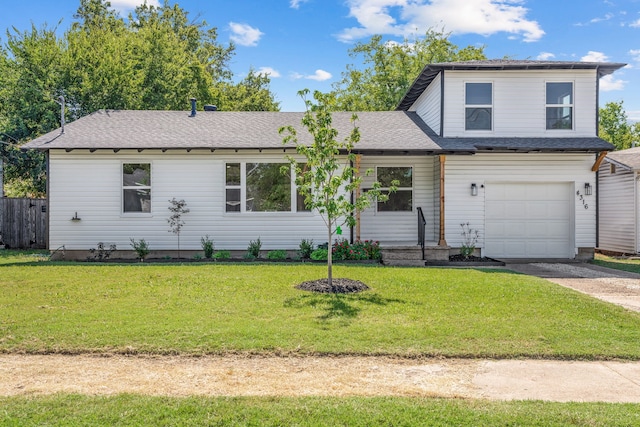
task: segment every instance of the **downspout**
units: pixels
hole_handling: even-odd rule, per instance
[[[48,251],[51,251],[50,234],[50,152],[48,149],[45,153],[46,192],[46,214],[45,218],[46,222],[46,230],[45,239]]]
[[[440,165],[440,212],[439,237],[438,246],[448,246],[445,237],[445,193],[444,189],[445,181],[445,164],[446,156],[441,154],[439,157]]]
[[[442,137],[444,136],[444,94],[445,90],[444,79],[445,81],[444,71],[442,71],[441,76],[441,82],[440,115],[440,129],[439,136]]]

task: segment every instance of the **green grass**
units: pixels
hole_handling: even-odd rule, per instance
[[[626,258],[618,258],[604,255],[600,254],[596,254],[595,258],[593,263],[601,266],[640,274],[640,260],[634,260]]]
[[[320,295],[293,289],[301,281],[325,277],[324,265],[214,264],[107,264],[42,262],[37,256],[4,252],[0,253],[0,352],[59,353],[108,352],[166,354],[219,354],[224,352],[327,354],[379,354],[405,356],[493,357],[500,358],[529,357],[577,359],[640,359],[640,315],[539,279],[503,271],[339,266],[334,268],[335,277],[347,277],[367,283],[373,290],[353,295]]]
[[[477,400],[410,398],[370,398],[360,397],[338,398],[203,398],[199,397],[181,398],[151,397],[124,395],[109,397],[92,397],[73,395],[57,395],[44,397],[0,398],[0,426],[74,426],[97,425],[136,426],[142,425],[165,426],[223,425],[228,426],[370,426],[374,425],[413,426],[423,425],[437,426],[636,426],[640,424],[639,405],[629,404],[525,402],[493,402]]]

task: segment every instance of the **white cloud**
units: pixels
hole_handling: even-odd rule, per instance
[[[618,90],[622,90],[627,82],[619,79],[614,79],[613,75],[606,75],[600,79],[599,85],[600,89],[605,92]]]
[[[121,12],[135,9],[138,6],[142,5],[144,2],[144,0],[110,0],[111,6],[115,9]],[[147,4],[150,6],[160,7],[161,5],[159,0],[147,0]]]
[[[263,34],[259,29],[251,27],[250,25],[232,22],[230,22],[229,27],[232,33],[230,37],[231,40],[239,45],[246,46],[256,46]]]
[[[582,62],[604,62],[608,61],[608,58],[604,53],[595,51],[589,51],[587,55],[583,56],[580,60]]]
[[[281,74],[276,70],[271,67],[260,67],[259,69],[255,71],[255,74],[259,74],[266,75],[271,78],[277,78],[281,77]]]
[[[294,9],[298,9],[302,3],[304,3],[309,0],[290,0],[290,7]]]
[[[629,24],[630,27],[639,28],[640,26],[640,19],[637,20]]]
[[[427,29],[443,27],[447,31],[456,34],[464,34],[473,33],[487,35],[503,32],[519,35],[525,42],[538,41],[545,34],[536,21],[526,19],[527,9],[521,6],[523,0],[351,0],[346,0],[350,10],[350,16],[356,18],[360,26],[346,29],[337,36],[342,41],[347,42],[377,34],[383,34],[399,36],[409,36],[418,33],[424,33]]]
[[[552,53],[546,52],[542,52],[535,58],[538,60],[546,61],[555,58],[555,55]]]
[[[305,75],[295,72],[291,73],[290,76],[293,80],[304,79],[319,81],[325,81],[332,78],[332,74],[324,70],[317,69],[314,74],[310,75]]]
[[[631,56],[632,56],[634,61],[640,62],[640,49],[633,49],[628,52]]]

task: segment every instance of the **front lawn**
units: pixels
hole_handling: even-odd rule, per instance
[[[640,274],[640,259],[632,259],[624,257],[614,257],[601,254],[596,254],[593,263],[601,266]]]
[[[0,255],[0,352],[59,353],[105,352],[169,354],[217,354],[231,351],[315,354],[378,354],[404,356],[490,357],[502,358],[525,357],[580,359],[640,359],[640,315],[561,287],[544,280],[497,270],[335,266],[335,277],[347,277],[365,282],[373,289],[359,294],[341,295],[314,294],[294,289],[299,282],[324,277],[326,271],[323,265],[213,264],[160,265],[156,264],[106,264],[42,262],[35,254],[18,256],[9,252]]]
[[[206,425],[255,426],[511,426],[637,426],[640,422],[638,405],[628,404],[527,402],[497,402],[449,399],[407,398],[384,397],[376,398],[357,397],[339,398],[324,397],[288,398],[205,398],[201,397],[175,398],[122,395],[111,397],[94,397],[71,395],[57,395],[42,397],[0,398],[0,425],[14,426],[83,426],[87,425],[150,426],[202,426]]]

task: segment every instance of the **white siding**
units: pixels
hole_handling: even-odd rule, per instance
[[[410,109],[412,111],[416,111],[417,113],[428,126],[437,134],[439,134],[441,130],[441,100],[442,96],[441,83],[441,74],[439,74],[431,83],[414,103]]]
[[[589,137],[596,136],[596,70],[552,70],[550,71],[446,71],[444,79],[444,137],[450,137]],[[493,82],[493,131],[465,131],[465,82]],[[574,130],[546,130],[545,118],[546,112],[546,82],[574,82]]]
[[[417,225],[417,206],[422,208],[427,222],[426,231],[426,240],[433,242],[436,238],[436,219],[432,214],[437,210],[434,204],[434,185],[433,181],[436,157],[432,156],[407,156],[403,157],[377,156],[364,156],[361,161],[361,170],[374,169],[373,174],[363,178],[363,188],[370,187],[375,178],[375,166],[413,166],[413,212],[376,212],[375,205],[361,213],[361,236],[363,240],[368,239],[379,240],[383,242],[418,242]]]
[[[483,186],[499,183],[571,183],[573,187],[574,206],[573,219],[575,227],[574,237],[575,241],[573,246],[576,250],[581,247],[595,247],[596,210],[595,175],[591,170],[596,157],[592,154],[479,154],[471,156],[447,156],[445,167],[445,231],[447,243],[453,247],[460,247],[462,240],[460,224],[469,222],[471,227],[480,231],[479,247],[484,247],[485,223],[485,192]],[[595,189],[592,196],[584,196],[584,185],[587,181]],[[479,187],[478,196],[471,196],[470,183],[475,183]]]
[[[636,173],[618,166],[615,173],[611,174],[611,165],[606,161],[600,165],[598,178],[599,184],[599,249],[629,253],[637,252],[636,236],[637,216],[635,189],[636,185]]]
[[[59,150],[50,150],[50,250],[64,245],[68,249],[85,250],[96,246],[98,242],[115,243],[119,249],[131,249],[129,239],[145,239],[153,250],[177,249],[177,237],[168,231],[169,199],[184,199],[190,212],[184,216],[185,225],[181,233],[181,248],[187,250],[201,250],[200,238],[208,234],[213,239],[217,249],[244,250],[250,241],[260,237],[265,249],[297,249],[301,238],[312,239],[318,243],[326,241],[326,228],[321,218],[310,212],[249,213],[225,213],[225,162],[257,161],[286,162],[283,153],[247,153],[196,151],[189,152],[172,150],[163,153],[158,150],[146,150],[140,153],[134,150],[123,150],[119,152],[75,150],[69,153]],[[152,214],[122,214],[122,162],[145,163],[150,162],[152,166],[151,186]],[[70,221],[76,211],[81,221]]]

